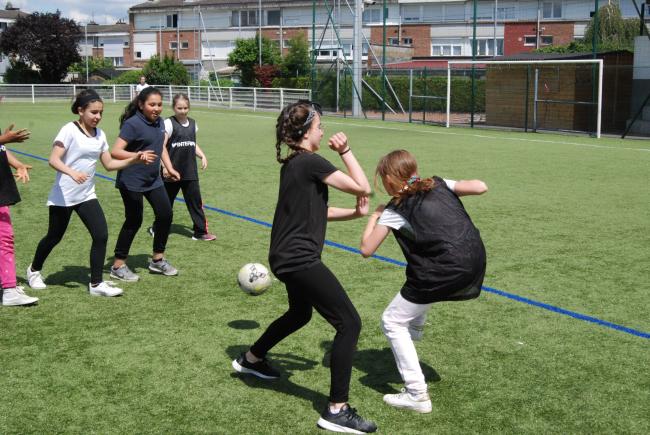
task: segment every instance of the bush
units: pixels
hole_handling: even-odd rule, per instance
[[[41,77],[38,71],[33,70],[30,66],[19,60],[10,60],[10,67],[6,71],[4,77],[4,82],[11,84],[28,84],[41,83],[42,81]]]
[[[121,74],[115,78],[111,80],[106,81],[105,83],[110,84],[135,84],[139,83],[139,79],[142,75],[142,70],[133,70],[131,71],[127,71]]]
[[[153,56],[145,65],[142,72],[149,84],[156,85],[189,85],[191,81],[190,76],[184,65],[173,57],[165,55],[162,59],[158,56]]]

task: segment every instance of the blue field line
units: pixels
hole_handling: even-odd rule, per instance
[[[485,286],[481,288],[487,292],[529,305],[584,321],[646,339],[650,339],[650,333],[644,332],[606,321],[590,316],[568,310],[497,289]],[[273,227],[271,223],[252,218],[215,207],[204,205],[204,208],[213,211],[235,218],[240,219],[263,226],[270,228]],[[353,253],[360,254],[360,250],[355,248],[332,241],[326,240],[325,245]],[[372,258],[402,267],[406,267],[406,263],[392,258],[377,255],[373,255]],[[47,162],[48,159],[35,155],[12,149],[11,152],[39,160]],[[115,181],[115,178],[99,174],[95,174],[99,178],[110,181]],[[186,202],[180,198],[176,198],[177,202]]]

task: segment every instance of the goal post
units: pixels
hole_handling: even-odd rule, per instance
[[[477,105],[481,110],[479,118],[483,124],[496,127],[532,129],[589,132],[600,138],[601,134],[603,87],[603,59],[579,59],[575,60],[533,60],[519,61],[467,60],[449,61],[447,69],[446,127],[450,127],[456,120],[470,117],[473,125]],[[479,104],[474,103],[470,115],[462,116],[455,112],[455,108],[462,106],[458,100],[468,99],[465,91],[454,100],[453,78],[461,73],[466,77],[475,74],[479,69],[480,73],[480,94],[482,99]],[[479,79],[473,79],[471,93],[473,98]]]

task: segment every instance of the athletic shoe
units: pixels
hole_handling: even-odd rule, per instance
[[[236,372],[243,373],[249,373],[254,375],[263,379],[277,379],[280,377],[280,373],[270,365],[267,359],[263,359],[255,363],[249,362],[245,357],[245,353],[243,353],[236,359],[232,361],[232,366]]]
[[[124,264],[117,269],[111,267],[110,276],[112,278],[128,282],[135,282],[139,280],[139,276],[130,270],[126,264]]]
[[[113,282],[109,281],[103,281],[94,287],[89,283],[89,291],[90,295],[97,296],[112,297],[119,296],[123,294],[123,290],[115,286]]]
[[[2,294],[2,306],[16,306],[31,305],[36,303],[39,299],[35,297],[31,297],[26,295],[22,286],[15,286],[17,287],[3,289]]]
[[[148,227],[147,231],[149,235],[153,237],[155,234],[153,227],[154,226],[149,226],[151,227]]]
[[[40,271],[32,271],[31,265],[27,268],[27,272],[26,274],[30,288],[34,289],[39,290],[45,289],[47,287],[43,280],[42,276]]]
[[[217,237],[213,234],[209,233],[207,233],[200,236],[192,236],[192,240],[212,241],[216,240]]]
[[[178,274],[178,270],[171,265],[167,260],[163,258],[159,261],[155,262],[156,261],[151,260],[148,267],[150,271],[156,273],[160,273],[166,276],[174,276]]]
[[[356,409],[350,407],[349,404],[345,404],[337,414],[330,413],[329,406],[326,407],[316,425],[320,428],[335,432],[353,433],[357,434],[372,433],[376,431],[377,427],[375,423],[371,421],[363,419],[360,415],[357,414]]]
[[[424,393],[416,395],[410,393],[403,388],[399,394],[386,394],[383,398],[384,402],[393,407],[408,409],[421,413],[430,413],[432,410],[432,405],[428,393]]]

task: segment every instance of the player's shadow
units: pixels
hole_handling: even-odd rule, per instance
[[[151,254],[138,254],[136,255],[129,255],[126,261],[126,263],[131,270],[136,273],[143,273],[148,271],[148,265],[151,258]],[[104,266],[104,273],[108,274],[113,264],[113,259],[111,256],[106,262]]]
[[[260,327],[260,325],[257,321],[240,319],[241,320],[234,320],[228,323],[227,325],[231,328],[240,330],[244,330],[255,329]]]
[[[311,402],[314,410],[320,413],[328,402],[328,397],[320,392],[315,391],[300,385],[293,383],[290,379],[294,371],[298,371],[309,370],[318,365],[318,361],[313,361],[296,355],[288,354],[269,353],[268,356],[274,368],[278,369],[281,374],[281,378],[274,380],[265,380],[249,374],[242,374],[234,372],[231,377],[239,379],[251,388],[262,388],[297,397],[307,401]],[[248,349],[248,346],[231,346],[226,349],[226,353],[231,360],[237,358],[240,354]]]
[[[78,288],[80,285],[87,286],[90,281],[90,271],[89,266],[64,266],[63,269],[50,274],[44,274],[44,280],[47,285],[54,285],[69,288]]]
[[[170,230],[170,234],[176,234],[190,238],[194,235],[193,229],[190,227],[178,224],[172,224]]]
[[[354,357],[353,364],[356,369],[364,373],[366,373],[358,380],[364,385],[382,394],[388,394],[400,392],[390,385],[395,384],[402,385],[403,382],[398,372],[393,354],[389,346],[382,349],[373,349],[357,350]],[[441,379],[438,373],[430,366],[420,361],[420,365],[427,382],[439,382]],[[325,352],[323,358],[322,364],[329,368],[331,341],[322,341],[321,348]]]

